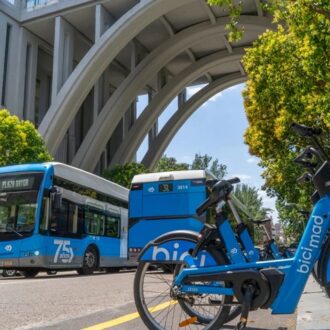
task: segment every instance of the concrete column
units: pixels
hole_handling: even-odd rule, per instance
[[[136,119],[137,100],[135,100],[131,105],[129,109],[126,112],[123,118],[124,118],[124,123],[123,138],[125,139],[126,136],[128,132],[133,125]]]
[[[37,69],[38,47],[38,43],[34,40],[29,39],[26,43],[25,68],[25,80],[24,95],[23,114],[23,118],[32,122],[35,122],[35,99],[36,83]]]
[[[93,120],[97,120],[96,119],[99,113],[109,95],[109,89],[105,86],[108,86],[107,81],[108,83],[109,74],[108,69],[106,69],[94,86],[94,93],[93,116]],[[97,42],[102,35],[115,21],[115,20],[101,4],[97,4],[95,8],[95,42]]]
[[[160,70],[157,75],[157,94],[166,84],[167,80],[166,73],[163,71],[165,70]],[[149,132],[148,136],[148,140],[149,148],[150,148],[158,133],[158,119],[157,119]],[[152,99],[154,96],[155,95],[151,92],[149,92],[148,95],[148,104],[151,103]]]
[[[148,143],[149,149],[153,142],[157,136],[158,132],[158,119],[157,119],[152,126],[148,134]],[[150,104],[154,96],[154,93],[150,92],[148,94],[148,104]]]
[[[52,100],[54,100],[62,86],[71,73],[73,69],[74,49],[74,31],[73,27],[66,22],[62,17],[58,16],[55,19],[55,29],[54,46],[53,69],[52,94]]]
[[[36,80],[37,71],[38,49],[38,39],[32,34],[24,28],[20,27],[17,25],[12,25],[10,34],[9,57],[7,65],[7,72],[8,70],[6,85],[6,104],[11,112],[17,115],[21,118],[35,122],[35,102]]]
[[[54,100],[63,85],[73,70],[74,50],[74,37],[75,33],[74,28],[58,15],[55,19],[54,53],[53,60],[52,92],[52,101]],[[60,159],[69,163],[75,153],[75,144],[76,138],[74,121],[70,126],[67,133],[64,138],[59,150],[58,155],[65,156],[66,159]]]
[[[177,98],[178,100],[178,109],[180,109],[186,101],[187,99],[187,93],[186,88],[184,89],[179,93]]]
[[[1,101],[3,98],[3,94],[2,96],[3,90],[3,85],[6,83],[3,81],[5,66],[4,68],[5,62],[6,43],[7,27],[7,23],[5,20],[1,19],[1,12],[0,14],[0,104],[1,106]]]
[[[22,117],[22,110],[17,107],[18,102],[24,98],[23,93],[24,89],[23,87],[19,89],[18,85],[24,80],[24,74],[22,77],[22,71],[23,69],[19,61],[21,57],[24,57],[26,49],[22,45],[20,37],[21,37],[22,30],[17,23],[7,16],[0,12],[0,87],[0,104],[6,106],[11,113]]]
[[[129,108],[126,112],[123,118],[124,120],[123,138],[124,140],[128,132],[133,125],[136,119],[137,99],[135,99],[132,103]],[[137,50],[136,45],[133,40],[130,42],[131,50],[131,60],[130,67],[131,73],[135,69],[137,62]]]

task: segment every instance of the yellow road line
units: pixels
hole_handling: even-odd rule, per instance
[[[90,327],[82,329],[83,330],[102,330],[119,325],[123,323],[125,323],[135,319],[139,317],[139,315],[136,311],[135,313],[128,314],[123,316],[106,322],[100,323]],[[151,313],[159,311],[177,303],[177,301],[172,300],[149,308],[149,310]]]

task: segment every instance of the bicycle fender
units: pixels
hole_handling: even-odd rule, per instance
[[[169,232],[158,237],[154,240],[148,243],[141,252],[138,258],[138,262],[152,262],[180,264],[184,263],[185,257],[190,256],[190,253],[195,247],[199,234],[198,232],[183,230],[179,230],[175,231]],[[217,263],[207,251],[204,250],[199,253],[195,259],[195,264],[200,267],[211,266],[215,266]]]

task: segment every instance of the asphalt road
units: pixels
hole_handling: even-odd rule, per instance
[[[136,329],[147,329],[137,315],[133,299],[133,285],[134,271],[128,271],[115,274],[95,274],[91,276],[79,276],[72,272],[68,273],[60,273],[54,276],[40,275],[33,279],[17,278],[0,278],[0,302],[1,306],[0,319],[0,330],[15,329],[61,329],[59,330],[84,329],[90,327],[94,330],[104,329],[108,325],[112,325],[111,329],[121,330]],[[296,315],[273,316],[267,311],[258,311],[251,313],[248,329],[268,329],[285,329],[292,330],[296,329]],[[225,328],[233,329],[235,322]],[[118,319],[121,323],[116,325]]]

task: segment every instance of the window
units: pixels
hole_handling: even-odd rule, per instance
[[[74,236],[72,237],[79,236],[82,232],[82,207],[63,198],[61,208],[57,209],[53,208],[51,213],[49,229],[51,234],[55,235],[66,236]]]
[[[102,211],[92,207],[88,206],[86,206],[85,211],[85,232],[88,234],[93,235],[97,235],[99,236],[104,235],[104,224],[105,216],[103,212]]]
[[[116,215],[106,215],[105,222],[105,231],[104,235],[110,237],[120,238],[120,217]]]

